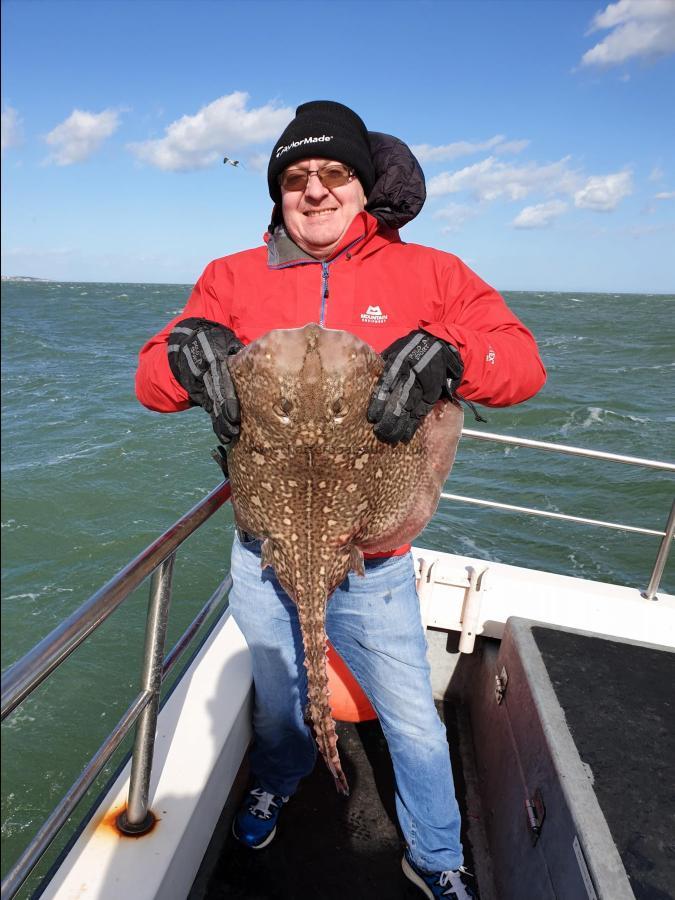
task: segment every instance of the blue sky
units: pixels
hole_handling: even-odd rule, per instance
[[[356,109],[371,130],[393,133],[413,146],[425,170],[429,197],[419,217],[403,229],[402,238],[455,252],[498,289],[675,293],[675,0],[518,0],[440,0],[348,2],[215,2],[171,0],[4,0],[2,7],[2,195],[2,274],[88,281],[194,282],[210,259],[259,244],[271,213],[264,172],[271,147],[299,103],[312,99],[336,99]],[[221,164],[224,155],[243,161],[239,169]]]

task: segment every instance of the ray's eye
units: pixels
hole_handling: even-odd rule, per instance
[[[293,406],[292,402],[287,398],[283,397],[280,401],[275,402],[272,407],[274,412],[284,423],[288,423],[290,420],[289,416],[292,410]]]
[[[340,397],[333,401],[331,408],[335,421],[339,423],[343,420],[348,410],[348,408],[343,398]]]

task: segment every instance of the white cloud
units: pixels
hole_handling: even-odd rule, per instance
[[[655,195],[654,199],[659,200],[666,200],[675,199],[675,191],[668,191],[664,192],[660,192]]]
[[[609,4],[605,10],[596,14],[591,25],[589,32],[617,27],[635,20],[647,20],[647,21],[673,18],[673,0],[618,0],[618,2]]]
[[[663,169],[659,166],[654,166],[649,176],[649,181],[658,181],[664,178],[664,173]]]
[[[62,257],[72,255],[77,251],[71,247],[40,248],[29,246],[16,246],[3,251],[4,255],[12,259],[22,259],[28,257]]]
[[[581,64],[585,66],[595,65],[606,66],[618,64],[635,57],[653,58],[675,52],[675,0],[619,0],[619,2],[610,4],[593,18],[588,34],[600,30],[610,30],[607,36],[583,55]]]
[[[512,200],[519,200],[536,191],[542,191],[546,194],[563,193],[570,193],[578,187],[579,177],[568,165],[570,157],[566,157],[554,163],[542,165],[533,162],[519,166],[508,165],[491,156],[482,161],[454,172],[444,172],[431,179],[428,184],[428,193],[430,197],[463,191],[469,191],[480,200],[490,201],[503,197]]]
[[[516,217],[511,224],[515,227],[523,229],[540,228],[548,226],[553,220],[561,215],[568,208],[568,204],[563,201],[554,199],[548,202],[525,207]]]
[[[574,200],[575,206],[604,212],[614,210],[623,198],[632,193],[632,174],[627,171],[623,171],[606,175],[589,177],[583,187],[574,193]]]
[[[270,155],[266,153],[257,153],[248,157],[246,161],[246,166],[253,171],[261,172],[266,171],[270,159]]]
[[[22,141],[22,123],[16,110],[10,106],[6,106],[1,115],[1,148],[2,152],[13,147],[19,146]]]
[[[75,109],[68,118],[53,129],[45,138],[46,142],[56,150],[46,160],[62,166],[84,161],[99,149],[104,140],[112,135],[119,126],[119,111],[108,109],[96,113]]]
[[[444,145],[435,146],[427,144],[414,145],[410,148],[420,163],[427,163],[447,161],[461,156],[486,151],[505,140],[501,134],[482,142],[459,141]]]
[[[519,140],[507,141],[503,135],[496,135],[482,142],[459,141],[444,145],[435,146],[427,144],[415,145],[411,147],[414,154],[421,163],[429,163],[447,161],[462,156],[469,155],[490,150],[497,154],[506,153],[517,153],[523,150],[529,144],[529,140]]]
[[[447,206],[437,211],[432,215],[434,219],[448,220],[448,224],[441,229],[443,233],[450,233],[459,231],[465,222],[477,215],[478,210],[474,207],[468,205],[455,203],[451,203]]]
[[[247,109],[249,95],[244,92],[234,92],[219,98],[205,106],[193,115],[185,115],[169,125],[163,138],[129,145],[129,149],[140,159],[165,171],[187,171],[205,168],[222,158],[223,154],[230,155],[239,151],[242,147],[276,138],[293,117],[293,110],[288,107],[279,107],[269,104],[257,108]]]
[[[506,141],[495,147],[495,153],[499,154],[510,153],[516,154],[528,147],[530,143],[529,139],[520,139],[518,140]]]

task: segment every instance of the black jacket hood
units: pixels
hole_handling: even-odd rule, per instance
[[[416,217],[422,208],[426,198],[426,188],[424,174],[418,161],[408,146],[401,140],[391,135],[377,132],[368,132],[376,175],[376,180],[367,200],[366,210],[383,223],[392,228],[398,229]]]

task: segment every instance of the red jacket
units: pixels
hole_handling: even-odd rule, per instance
[[[458,393],[466,399],[490,406],[505,406],[524,401],[537,392],[545,381],[545,372],[533,337],[506,305],[503,299],[455,256],[423,246],[401,242],[397,232],[380,225],[366,212],[357,215],[338,248],[326,262],[311,259],[289,242],[266,236],[269,245],[217,259],[208,265],[193,290],[184,311],[141,348],[136,379],[136,396],[146,407],[161,412],[172,412],[190,407],[186,391],[175,380],[168,365],[167,338],[175,323],[186,317],[201,317],[225,324],[245,345],[274,328],[293,328],[312,322],[354,333],[379,352],[410,331],[421,327],[457,347],[465,367]],[[393,552],[366,556],[400,555],[410,549],[408,544]],[[286,245],[280,255],[279,243]],[[294,255],[286,257],[289,246]]]
[[[538,392],[545,380],[545,372],[533,337],[496,292],[452,254],[401,241],[397,232],[382,226],[365,211],[356,216],[337,250],[324,262],[312,259],[297,251],[296,257],[282,260],[275,253],[275,238],[266,237],[270,246],[256,248],[214,260],[206,268],[193,290],[184,311],[141,348],[136,383],[137,398],[148,408],[161,412],[173,412],[190,406],[185,389],[172,377],[167,358],[167,338],[177,320],[188,317],[202,317],[225,324],[246,344],[275,328],[293,328],[312,322],[356,334],[379,352],[411,330],[422,328],[457,347],[464,364],[464,376],[457,392],[466,399],[490,406],[506,406],[522,402]]]

